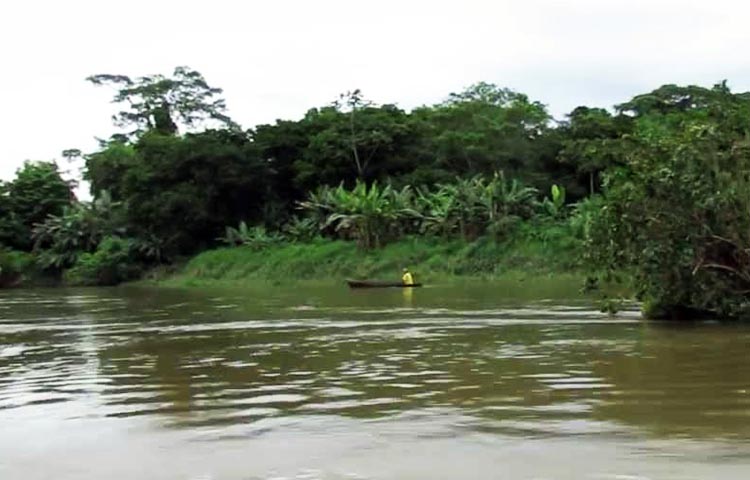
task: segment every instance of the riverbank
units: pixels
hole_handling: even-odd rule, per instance
[[[312,280],[342,280],[346,278],[399,278],[402,267],[409,267],[421,281],[434,281],[457,277],[504,279],[525,279],[535,277],[559,276],[582,281],[585,276],[580,265],[580,244],[567,230],[560,228],[531,231],[521,233],[503,241],[483,237],[474,241],[415,238],[404,239],[377,249],[363,251],[353,242],[320,239],[307,243],[283,243],[256,250],[247,246],[223,248],[203,252],[190,260],[175,273],[156,277],[157,283],[175,286],[195,286],[211,284],[239,284],[266,281],[275,283]]]
[[[504,238],[481,237],[473,241],[432,237],[407,237],[378,248],[363,250],[355,242],[320,238],[306,242],[279,240],[270,244],[227,247],[209,250],[178,263],[149,270],[135,283],[170,286],[248,286],[252,284],[286,284],[294,282],[339,282],[347,278],[369,278],[398,279],[402,268],[409,267],[420,281],[430,283],[450,281],[457,278],[468,279],[523,281],[531,279],[552,278],[581,285],[585,276],[581,263],[581,241],[567,222],[551,223],[542,224],[521,224]],[[100,279],[113,277],[111,270],[129,270],[143,268],[124,259],[104,261],[81,281],[73,275],[43,275],[33,254],[6,252],[2,262],[4,286],[45,286],[108,285],[116,282],[103,283]]]

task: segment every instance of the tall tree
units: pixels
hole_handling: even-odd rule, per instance
[[[112,103],[123,104],[127,107],[113,116],[114,125],[123,128],[130,128],[128,135],[137,137],[150,130],[165,134],[176,134],[180,126],[190,129],[211,120],[222,126],[237,127],[226,113],[226,105],[224,99],[220,97],[223,91],[219,88],[211,87],[200,73],[187,67],[181,66],[175,69],[171,77],[160,75],[152,75],[134,78],[123,75],[99,74],[86,78],[95,85],[110,85],[118,88]]]
[[[736,99],[747,98],[748,93],[732,94],[726,82],[722,81],[710,88],[692,85],[682,86],[671,84],[664,85],[649,93],[638,95],[632,99],[617,106],[617,111],[635,117],[640,117],[650,115],[659,115],[680,114],[692,111],[702,111],[706,113],[717,114],[721,112],[727,113],[731,110],[721,108]]]
[[[525,95],[487,83],[478,83],[459,93],[451,94],[446,101],[435,106],[418,109],[413,113],[425,126],[423,130],[430,140],[423,146],[433,153],[435,160],[434,168],[460,175],[489,174],[500,169],[514,175],[526,174],[538,170],[545,154],[543,143],[539,141],[548,130],[551,118],[542,104],[532,101]]]
[[[364,139],[358,138],[358,126],[356,123],[357,111],[371,106],[372,102],[364,98],[364,97],[359,89],[347,92],[340,95],[339,101],[335,102],[336,107],[343,112],[343,108],[348,108],[349,126],[349,141],[353,157],[357,171],[357,176],[360,180],[364,178],[364,174],[372,155],[369,155],[363,159],[359,156],[360,145]]]
[[[76,160],[80,158],[82,154],[81,150],[76,148],[72,148],[70,149],[66,149],[61,152],[62,157],[66,159],[69,164]]]
[[[406,114],[394,105],[387,105],[379,106],[364,97],[360,89],[342,93],[334,105],[337,111],[344,114],[348,117],[348,132],[345,136],[349,147],[356,171],[356,175],[359,180],[368,180],[372,173],[373,168],[372,164],[383,157],[385,150],[391,149],[398,136],[403,135],[406,129]],[[338,130],[337,134],[344,133]]]
[[[405,148],[412,140],[408,116],[404,111],[393,105],[370,106],[359,107],[355,115],[353,130],[351,111],[339,109],[336,105],[309,111],[302,121],[307,135],[307,144],[301,156],[295,163],[297,185],[306,190],[313,190],[320,185],[336,185],[342,182],[353,184],[356,178],[368,182],[403,172],[408,163]]]
[[[303,158],[309,142],[310,130],[308,122],[301,121],[278,120],[275,124],[259,125],[253,131],[249,132],[261,158],[266,161],[273,174],[272,179],[272,189],[286,206],[286,210],[291,211],[294,207],[295,203],[304,199],[307,192],[302,188],[297,180],[297,170],[295,163]]]

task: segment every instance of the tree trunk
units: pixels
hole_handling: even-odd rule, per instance
[[[356,144],[355,136],[354,117],[354,106],[350,113],[350,139],[351,147],[355,162],[357,171],[357,175],[360,180],[364,180],[364,173],[362,165],[358,154],[358,150]]]

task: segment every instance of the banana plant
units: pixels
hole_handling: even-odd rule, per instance
[[[260,250],[274,244],[278,243],[281,239],[277,234],[267,232],[266,228],[262,226],[250,227],[242,220],[237,228],[229,227],[225,227],[225,235],[219,238],[219,240],[230,245],[239,246],[248,246],[256,250]]]
[[[389,238],[396,237],[409,229],[410,223],[420,215],[414,208],[414,191],[408,186],[398,190],[389,185],[382,187],[375,181],[370,186],[358,180],[353,189],[349,190],[342,184],[335,188],[323,189],[310,196],[308,200],[300,203],[300,207],[325,219],[320,228],[324,231],[331,229],[341,238],[355,238],[361,247],[367,249],[379,246]]]
[[[565,209],[566,192],[564,187],[553,184],[550,191],[550,197],[544,199],[542,206],[546,213],[553,218],[558,218],[564,215]]]
[[[449,236],[455,233],[458,228],[458,220],[455,214],[456,206],[456,196],[448,188],[442,188],[433,192],[427,189],[422,189],[418,190],[416,198],[417,208],[420,214],[420,222],[421,224],[420,233],[443,236]]]

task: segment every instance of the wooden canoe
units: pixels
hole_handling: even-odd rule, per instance
[[[406,285],[400,282],[383,281],[369,280],[346,280],[350,288],[409,288],[420,287],[423,285],[420,283],[416,283],[412,285]]]

